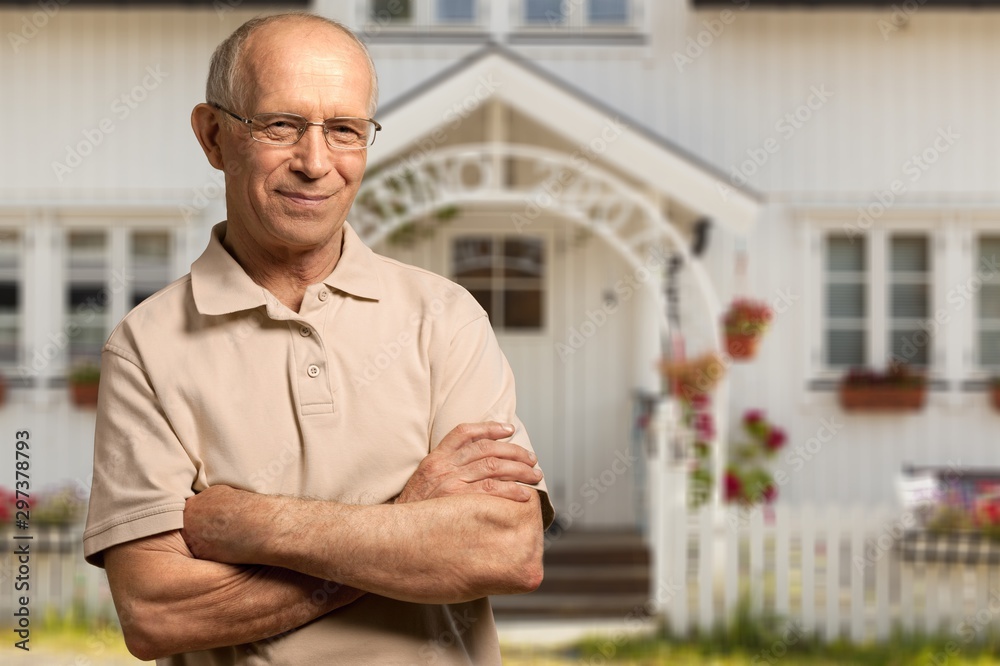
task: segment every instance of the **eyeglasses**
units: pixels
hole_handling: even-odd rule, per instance
[[[252,139],[265,144],[286,146],[296,144],[311,124],[322,128],[329,146],[339,150],[358,150],[367,148],[374,143],[377,132],[383,128],[376,120],[357,117],[339,117],[328,119],[322,122],[311,122],[299,115],[288,113],[264,113],[255,115],[250,119],[242,117],[215,103],[209,104],[249,126]]]

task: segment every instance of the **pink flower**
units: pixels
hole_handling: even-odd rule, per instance
[[[697,436],[700,440],[707,441],[714,439],[715,434],[714,421],[711,413],[700,413],[695,415],[694,422],[694,426]]]
[[[766,447],[773,452],[782,448],[787,440],[786,432],[779,428],[772,428],[767,436]]]
[[[776,498],[778,493],[777,490],[773,484],[768,484],[763,490],[761,495],[765,503],[772,503]]]
[[[724,489],[726,502],[734,502],[741,499],[743,490],[743,485],[741,480],[733,472],[727,471],[725,475],[725,487]]]
[[[691,396],[691,405],[694,410],[698,411],[702,411],[706,409],[710,406],[710,401],[707,393],[697,393]]]
[[[745,414],[743,420],[745,425],[754,425],[760,423],[764,420],[764,414],[762,410],[753,409],[755,410],[748,410]]]

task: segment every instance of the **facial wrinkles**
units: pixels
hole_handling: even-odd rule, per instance
[[[268,112],[287,112],[299,114],[314,122],[337,116],[366,116],[371,83],[363,55],[353,46],[332,35],[327,39],[317,40],[314,46],[305,46],[309,39],[262,41],[249,46],[247,52],[249,91],[248,108],[240,110],[247,115]],[[279,191],[329,195],[329,213],[341,216],[346,214],[345,188],[358,186],[367,156],[362,151],[328,155],[330,169],[315,180],[291,165],[292,161],[305,159],[304,150],[313,150],[314,145],[291,148],[277,148],[253,142],[247,133],[238,147],[244,164],[251,165],[255,173],[247,174],[242,189],[243,205],[259,220],[284,218]],[[320,128],[310,127],[301,141],[323,141]],[[277,229],[265,224],[260,229],[272,236]]]
[[[256,106],[251,113],[292,111],[302,113],[293,109],[278,107],[274,105],[295,102],[312,107],[321,106],[324,117],[334,117],[327,114],[366,116],[371,84],[367,69],[360,60],[363,56],[354,49],[345,50],[343,44],[330,43],[325,50],[296,55],[294,60],[280,48],[260,49],[260,55],[255,54],[254,61],[261,64],[250,73]],[[313,93],[319,91],[326,92],[327,99],[316,99]],[[333,49],[339,49],[336,54],[327,53]],[[330,103],[337,108],[329,108]]]

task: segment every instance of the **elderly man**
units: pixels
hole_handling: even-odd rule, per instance
[[[137,657],[173,664],[490,664],[501,660],[487,595],[531,591],[541,580],[542,531],[553,514],[533,453],[515,411],[513,380],[484,312],[466,291],[439,276],[377,256],[365,247],[345,219],[358,190],[375,130],[376,78],[367,50],[341,25],[309,15],[285,15],[249,21],[224,42],[213,56],[206,103],[193,109],[192,127],[211,164],[226,173],[227,221],[214,226],[208,247],[187,274],[135,308],[113,331],[104,349],[95,446],[95,478],[84,542],[88,561],[105,567],[129,648]],[[365,366],[391,342],[400,352],[377,378],[361,380]]]

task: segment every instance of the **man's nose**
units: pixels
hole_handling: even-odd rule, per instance
[[[293,147],[295,151],[296,158],[292,165],[294,169],[302,173],[311,179],[319,178],[327,174],[333,167],[335,157],[334,151],[327,142],[323,125],[308,125],[302,137]]]

